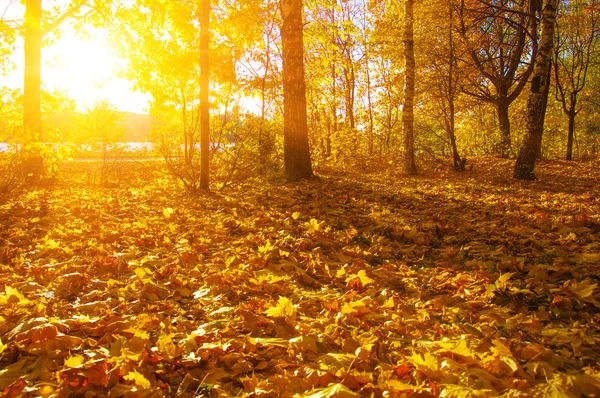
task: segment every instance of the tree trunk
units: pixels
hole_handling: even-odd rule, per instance
[[[557,0],[546,0],[542,11],[541,34],[539,50],[535,58],[534,75],[532,79],[530,92],[527,105],[526,122],[527,133],[524,144],[519,153],[514,170],[514,177],[518,179],[527,180],[537,179],[534,172],[535,163],[541,144],[543,133],[546,103],[550,79],[550,75],[548,66],[551,61],[553,48],[554,30],[556,19]]]
[[[332,88],[331,99],[331,108],[332,126],[332,130],[328,131],[327,142],[327,157],[330,157],[332,153],[332,138],[338,129],[337,114],[337,102],[336,100],[337,96],[336,77],[337,79],[336,66],[335,62],[332,62],[331,67]]]
[[[207,191],[209,190],[209,172],[210,132],[210,118],[209,87],[209,49],[210,37],[209,32],[210,10],[210,0],[202,0],[201,4],[200,29],[200,122],[201,144],[201,164],[200,189]]]
[[[281,38],[282,42],[283,76],[284,108],[284,160],[286,177],[289,182],[313,177],[308,140],[305,77],[304,79],[302,4],[302,0],[280,0],[280,10],[282,18]]]
[[[406,173],[411,174],[417,174],[417,169],[415,164],[414,149],[414,109],[415,81],[415,64],[413,23],[414,19],[414,0],[405,0],[405,11],[404,34],[403,38],[405,49],[404,48],[405,62],[405,86],[404,88],[405,98],[403,107],[402,118],[404,134],[404,168]]]
[[[367,94],[366,92],[367,100],[367,107],[368,123],[368,152],[369,156],[372,156],[374,151],[374,126],[373,107],[371,93],[371,82],[369,66],[369,60],[368,53],[365,53],[365,74],[367,87]]]
[[[450,22],[448,32],[449,61],[448,66],[448,75],[447,84],[448,88],[446,93],[448,101],[448,116],[447,125],[448,135],[450,140],[453,160],[454,171],[461,172],[465,170],[465,161],[462,160],[458,152],[456,141],[456,118],[455,103],[457,82],[457,78],[455,74],[456,58],[453,33],[454,27],[452,0],[449,3],[449,16]]]
[[[568,136],[567,147],[566,160],[570,161],[572,159],[573,147],[575,127],[575,119],[576,115],[575,108],[572,103],[571,108],[568,114]]]
[[[501,136],[500,139],[500,155],[506,159],[509,155],[511,147],[510,126],[509,107],[509,103],[506,95],[500,94],[498,98],[496,103],[499,126]]]
[[[458,152],[456,141],[455,128],[455,103],[453,95],[449,95],[449,118],[448,135],[450,140],[453,160],[453,164],[455,171],[460,172],[465,171],[465,164],[466,160],[462,159],[461,158]],[[452,77],[449,78],[449,83],[452,84]]]
[[[41,42],[42,38],[41,23],[42,11],[41,0],[26,0],[24,43],[24,62],[25,66],[24,77],[24,118],[23,123],[26,142],[34,142],[43,140],[42,131],[40,90],[41,92]]]
[[[267,151],[265,139],[266,109],[266,82],[267,78],[270,68],[270,44],[268,41],[265,46],[266,50],[265,69],[264,74],[261,80],[261,118],[258,141],[259,139],[259,156],[260,174],[264,174],[267,161]]]

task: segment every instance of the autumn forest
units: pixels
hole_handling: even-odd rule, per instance
[[[0,0],[0,394],[4,397],[298,397],[321,398],[374,397],[600,397],[600,2],[592,0]]]

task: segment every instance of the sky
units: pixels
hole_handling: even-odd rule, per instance
[[[111,51],[105,36],[101,30],[90,31],[92,37],[84,39],[79,37],[72,31],[66,31],[61,38],[50,46],[42,49],[42,82],[45,88],[51,90],[57,89],[66,91],[68,96],[77,101],[82,109],[93,104],[96,99],[109,99],[119,110],[137,113],[147,113],[149,96],[134,91],[130,82],[114,75],[118,70],[126,66],[126,61],[118,58]],[[20,40],[12,57],[15,68],[6,75],[0,75],[0,86],[23,89],[23,44]],[[0,15],[4,19],[22,19],[24,7],[17,2],[9,0],[0,0]]]

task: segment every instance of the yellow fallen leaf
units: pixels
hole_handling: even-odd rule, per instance
[[[393,297],[390,297],[382,306],[382,308],[390,308],[390,309],[395,307],[395,305]]]
[[[361,282],[363,286],[365,286],[374,282],[374,280],[368,277],[365,270],[360,270],[358,273],[358,277],[359,277]]]
[[[438,397],[447,398],[463,398],[467,397],[474,398],[482,398],[491,396],[493,390],[479,389],[472,389],[474,388],[459,385],[445,384],[443,390]]]
[[[360,280],[362,286],[366,286],[366,285],[374,283],[374,280],[368,277],[365,270],[361,270],[357,273],[359,274],[349,276],[345,281],[348,282],[356,278]]]
[[[66,359],[64,363],[65,366],[71,368],[75,368],[80,366],[84,363],[85,359],[82,355],[75,355]]]
[[[136,371],[133,371],[124,376],[124,379],[130,381],[134,381],[135,385],[142,388],[150,388],[151,384],[149,380],[145,378],[142,374]]]
[[[3,344],[1,338],[0,339],[0,354],[5,351],[8,346],[8,345]]]
[[[292,214],[292,218],[295,220],[299,218],[301,214],[300,212],[295,212]]]
[[[264,313],[268,316],[272,317],[276,317],[294,318],[296,314],[296,310],[293,305],[292,301],[282,296],[278,300],[277,305],[268,309]]]
[[[385,383],[386,387],[396,392],[398,392],[410,390],[417,391],[423,389],[420,387],[411,385],[394,379],[389,379],[391,380],[386,380]]]
[[[315,232],[320,230],[321,229],[321,225],[320,224],[316,219],[312,218],[310,221],[310,222],[305,223],[305,224],[310,232]]]
[[[570,289],[572,292],[581,298],[585,298],[591,296],[594,292],[598,285],[597,283],[592,283],[591,279],[586,279],[579,282],[573,281],[571,284]]]
[[[174,213],[174,209],[169,207],[170,208],[167,208],[163,209],[163,216],[166,218],[170,218],[173,213]]]
[[[430,377],[437,377],[439,370],[439,365],[437,359],[430,353],[426,352],[423,357],[419,353],[414,353],[411,357],[407,357],[407,360],[413,364],[416,368],[416,369]]]
[[[333,383],[328,386],[329,387],[317,389],[312,391],[306,395],[304,395],[304,398],[350,398],[359,397],[360,395],[354,392],[342,384],[338,383]]]
[[[503,274],[496,280],[495,284],[496,288],[500,289],[504,289],[508,287],[507,283],[508,281],[514,274],[515,273],[507,273]]]
[[[28,304],[30,301],[24,297],[24,295],[18,290],[7,285],[5,287],[5,295],[6,296],[2,297],[2,301],[9,302],[14,302],[18,301],[21,304]]]
[[[366,306],[368,305],[367,300],[363,299],[346,303],[342,306],[341,311],[342,313],[351,314],[354,316],[361,316],[373,312]]]

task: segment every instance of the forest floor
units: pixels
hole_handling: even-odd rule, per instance
[[[2,397],[29,396],[192,397],[196,396],[299,397],[600,397],[600,160],[575,162],[545,161],[537,164],[538,181],[522,182],[511,179],[513,161],[487,157],[472,159],[473,169],[464,173],[430,169],[410,178],[391,166],[372,165],[365,171],[321,169],[317,180],[295,184],[249,180],[236,187],[194,197],[153,178],[131,179],[112,189],[93,188],[84,169],[72,170],[55,188],[32,191],[0,204],[0,389]]]

